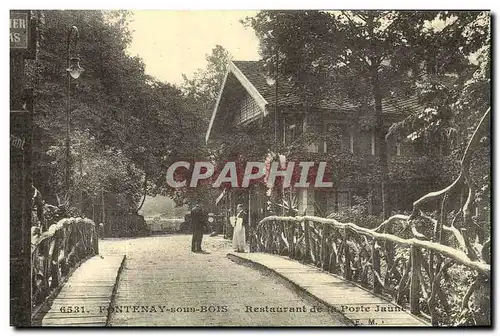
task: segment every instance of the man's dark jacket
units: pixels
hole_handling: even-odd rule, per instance
[[[192,231],[203,231],[205,224],[206,219],[203,211],[200,207],[196,207],[196,206],[192,209],[191,214]]]

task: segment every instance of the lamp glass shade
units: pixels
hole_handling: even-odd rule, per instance
[[[83,73],[84,69],[81,67],[79,63],[80,59],[76,57],[74,57],[70,59],[70,65],[66,70],[74,80],[75,79],[79,78],[79,76]]]

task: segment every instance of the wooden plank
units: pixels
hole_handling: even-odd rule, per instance
[[[54,301],[52,305],[58,304],[61,305],[71,305],[80,306],[86,304],[109,304],[109,298],[103,299],[91,299],[87,298],[81,299],[59,298],[55,300]]]
[[[92,313],[77,315],[71,315],[67,313],[51,313],[47,314],[44,318],[44,320],[56,320],[61,321],[71,319],[85,319],[102,318],[106,319],[107,317],[107,310],[102,312],[103,313],[99,313],[99,310],[96,310],[96,312]]]
[[[47,320],[44,319],[43,324],[43,326],[76,326],[82,324],[97,324],[100,326],[105,326],[106,322],[106,317],[102,317],[100,318],[69,318],[58,320],[51,319]]]
[[[81,294],[94,294],[102,292],[106,292],[111,288],[114,286],[110,284],[113,282],[111,280],[106,284],[108,285],[94,286],[77,286],[65,287],[61,290],[60,294],[72,293]],[[64,295],[61,295],[57,297],[64,297]]]

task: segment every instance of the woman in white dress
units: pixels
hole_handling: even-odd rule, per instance
[[[231,221],[234,228],[233,233],[232,248],[237,252],[245,252],[245,230],[247,219],[247,217],[242,204],[237,204],[237,214],[233,221]]]

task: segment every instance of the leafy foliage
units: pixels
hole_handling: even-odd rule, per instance
[[[128,25],[131,14],[126,11],[40,11],[40,37],[37,60],[29,62],[27,66],[28,79],[35,92],[35,109],[34,156],[35,166],[34,183],[42,192],[47,202],[54,203],[67,192],[63,177],[66,165],[65,145],[66,131],[66,112],[70,109],[71,124],[70,128],[71,192],[70,199],[73,206],[77,204],[81,189],[88,204],[95,204],[102,189],[114,196],[116,208],[122,211],[137,211],[145,194],[153,195],[157,194],[172,195],[176,192],[166,185],[164,175],[169,164],[181,158],[193,158],[205,155],[202,147],[204,124],[195,111],[191,109],[192,102],[185,97],[180,89],[170,84],[161,82],[145,74],[145,65],[141,59],[127,54],[126,49],[131,41],[131,34]],[[66,67],[68,52],[71,56],[79,55],[84,72],[78,79],[68,82]],[[73,33],[67,45],[70,26],[76,26],[79,32],[78,37]]]
[[[446,164],[443,160],[422,162],[411,166],[418,176],[424,176],[428,173],[439,172],[443,181],[450,180],[450,173],[457,172],[457,153],[462,153],[484,106],[489,106],[489,55],[490,45],[488,13],[478,11],[456,12],[422,11],[262,11],[256,17],[246,19],[244,23],[254,28],[260,41],[261,52],[271,77],[276,71],[276,66],[284,77],[292,79],[306,106],[328,94],[353,103],[368,112],[358,121],[360,127],[376,129],[376,145],[378,149],[380,182],[409,177],[408,164],[402,166],[402,160],[391,161],[388,166],[386,134],[389,142],[398,137],[410,142],[423,139],[429,148],[452,146],[453,155]],[[384,128],[383,100],[404,99],[410,96],[418,96],[420,107],[415,112],[402,106],[402,113],[408,114],[406,118],[389,129]],[[482,175],[474,179],[487,181],[479,189],[488,190],[489,175],[484,170]],[[488,140],[485,139],[481,157],[487,161]]]
[[[220,45],[216,45],[213,49],[211,54],[206,55],[207,66],[203,69],[199,69],[194,75],[192,79],[190,79],[183,73],[183,82],[182,89],[186,97],[191,100],[196,107],[201,118],[208,123],[212,114],[215,103],[225,75],[229,60],[231,59],[231,54]]]

